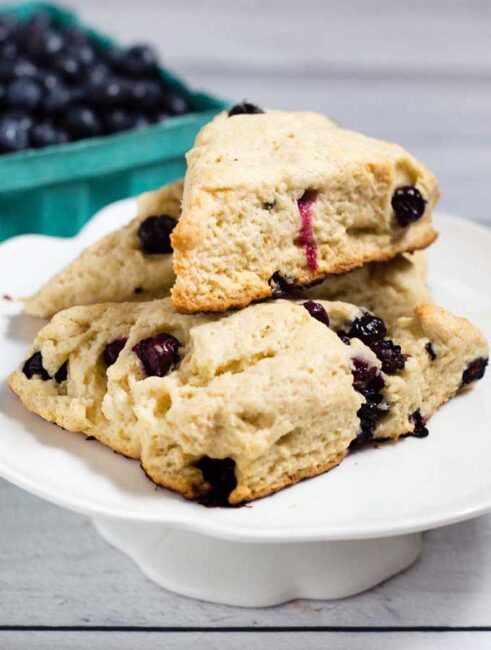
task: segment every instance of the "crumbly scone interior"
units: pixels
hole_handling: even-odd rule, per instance
[[[47,282],[33,295],[24,300],[26,312],[31,315],[43,317],[50,317],[59,311],[77,305],[85,305],[106,302],[140,301],[167,296],[174,281],[171,254],[155,255],[146,254],[142,249],[137,236],[138,227],[150,216],[163,214],[178,219],[181,211],[182,181],[177,181],[155,191],[144,193],[138,197],[138,213],[136,218],[123,227],[109,234],[82,252],[76,259]]]

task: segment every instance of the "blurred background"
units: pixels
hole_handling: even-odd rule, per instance
[[[82,19],[126,44],[150,40],[159,50],[163,63],[193,86],[235,100],[246,98],[266,107],[317,110],[329,115],[346,126],[375,136],[400,142],[424,161],[440,178],[442,189],[441,208],[491,225],[488,190],[491,162],[491,3],[487,0],[413,0],[410,4],[388,0],[278,0],[180,0],[103,0],[74,0],[64,4],[77,11]]]

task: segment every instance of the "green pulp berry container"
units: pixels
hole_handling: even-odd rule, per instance
[[[162,123],[113,135],[109,135],[56,146],[16,153],[0,155],[0,241],[12,236],[24,233],[40,233],[59,236],[73,236],[98,209],[116,200],[132,196],[174,180],[185,173],[184,153],[192,147],[195,137],[200,128],[229,104],[223,100],[203,93],[191,91],[178,79],[166,70],[161,69],[162,77],[194,106],[194,112],[179,117],[170,117]],[[81,26],[75,15],[52,4],[30,2],[0,8],[0,13],[12,13],[23,19],[40,10],[49,12],[58,24]],[[115,46],[109,38],[87,28],[88,32],[104,46]]]

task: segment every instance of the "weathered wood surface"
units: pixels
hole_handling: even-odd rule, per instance
[[[176,1],[80,0],[71,3],[87,21],[100,26],[125,42],[150,40],[157,43],[168,65],[194,85],[236,100],[246,97],[265,106],[324,111],[347,126],[402,143],[428,163],[441,179],[444,209],[491,224],[488,189],[491,160],[491,4],[485,0],[417,0],[413,2],[321,0]],[[228,648],[293,647],[380,650],[490,648],[491,640],[491,516],[428,533],[423,557],[411,570],[368,593],[339,602],[297,602],[262,610],[236,609],[185,599],[161,590],[141,575],[131,562],[101,541],[87,519],[51,506],[0,481],[0,648],[134,648],[167,647]],[[293,627],[298,628],[329,627],[331,632],[233,632],[227,628]],[[336,632],[331,628],[382,627],[382,632]],[[404,629],[434,627],[467,629],[459,632],[403,631]],[[25,628],[69,626],[74,631],[30,630]],[[184,632],[195,627],[227,629],[221,632]],[[118,628],[155,628],[154,633],[114,630]],[[113,631],[97,632],[82,628],[109,627]],[[161,631],[179,627],[179,632]]]

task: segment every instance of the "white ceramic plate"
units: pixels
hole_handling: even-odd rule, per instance
[[[47,500],[91,516],[160,523],[225,539],[256,542],[364,539],[418,531],[468,518],[491,509],[491,371],[475,388],[458,397],[436,414],[429,424],[430,436],[425,439],[411,439],[353,453],[335,470],[239,509],[208,509],[157,488],[145,478],[137,463],[117,455],[95,441],[86,441],[83,435],[66,432],[26,411],[5,384],[9,372],[16,367],[43,321],[24,316],[18,303],[0,299],[1,339],[0,378],[0,474],[11,482]],[[491,338],[491,298],[489,284],[491,273],[491,231],[467,221],[440,214],[436,221],[441,237],[430,252],[430,284],[439,303],[473,320]],[[78,236],[71,240],[26,235],[8,241],[0,246],[0,293],[16,297],[30,293],[85,246],[132,217],[136,206],[132,200],[116,203],[100,212]]]

